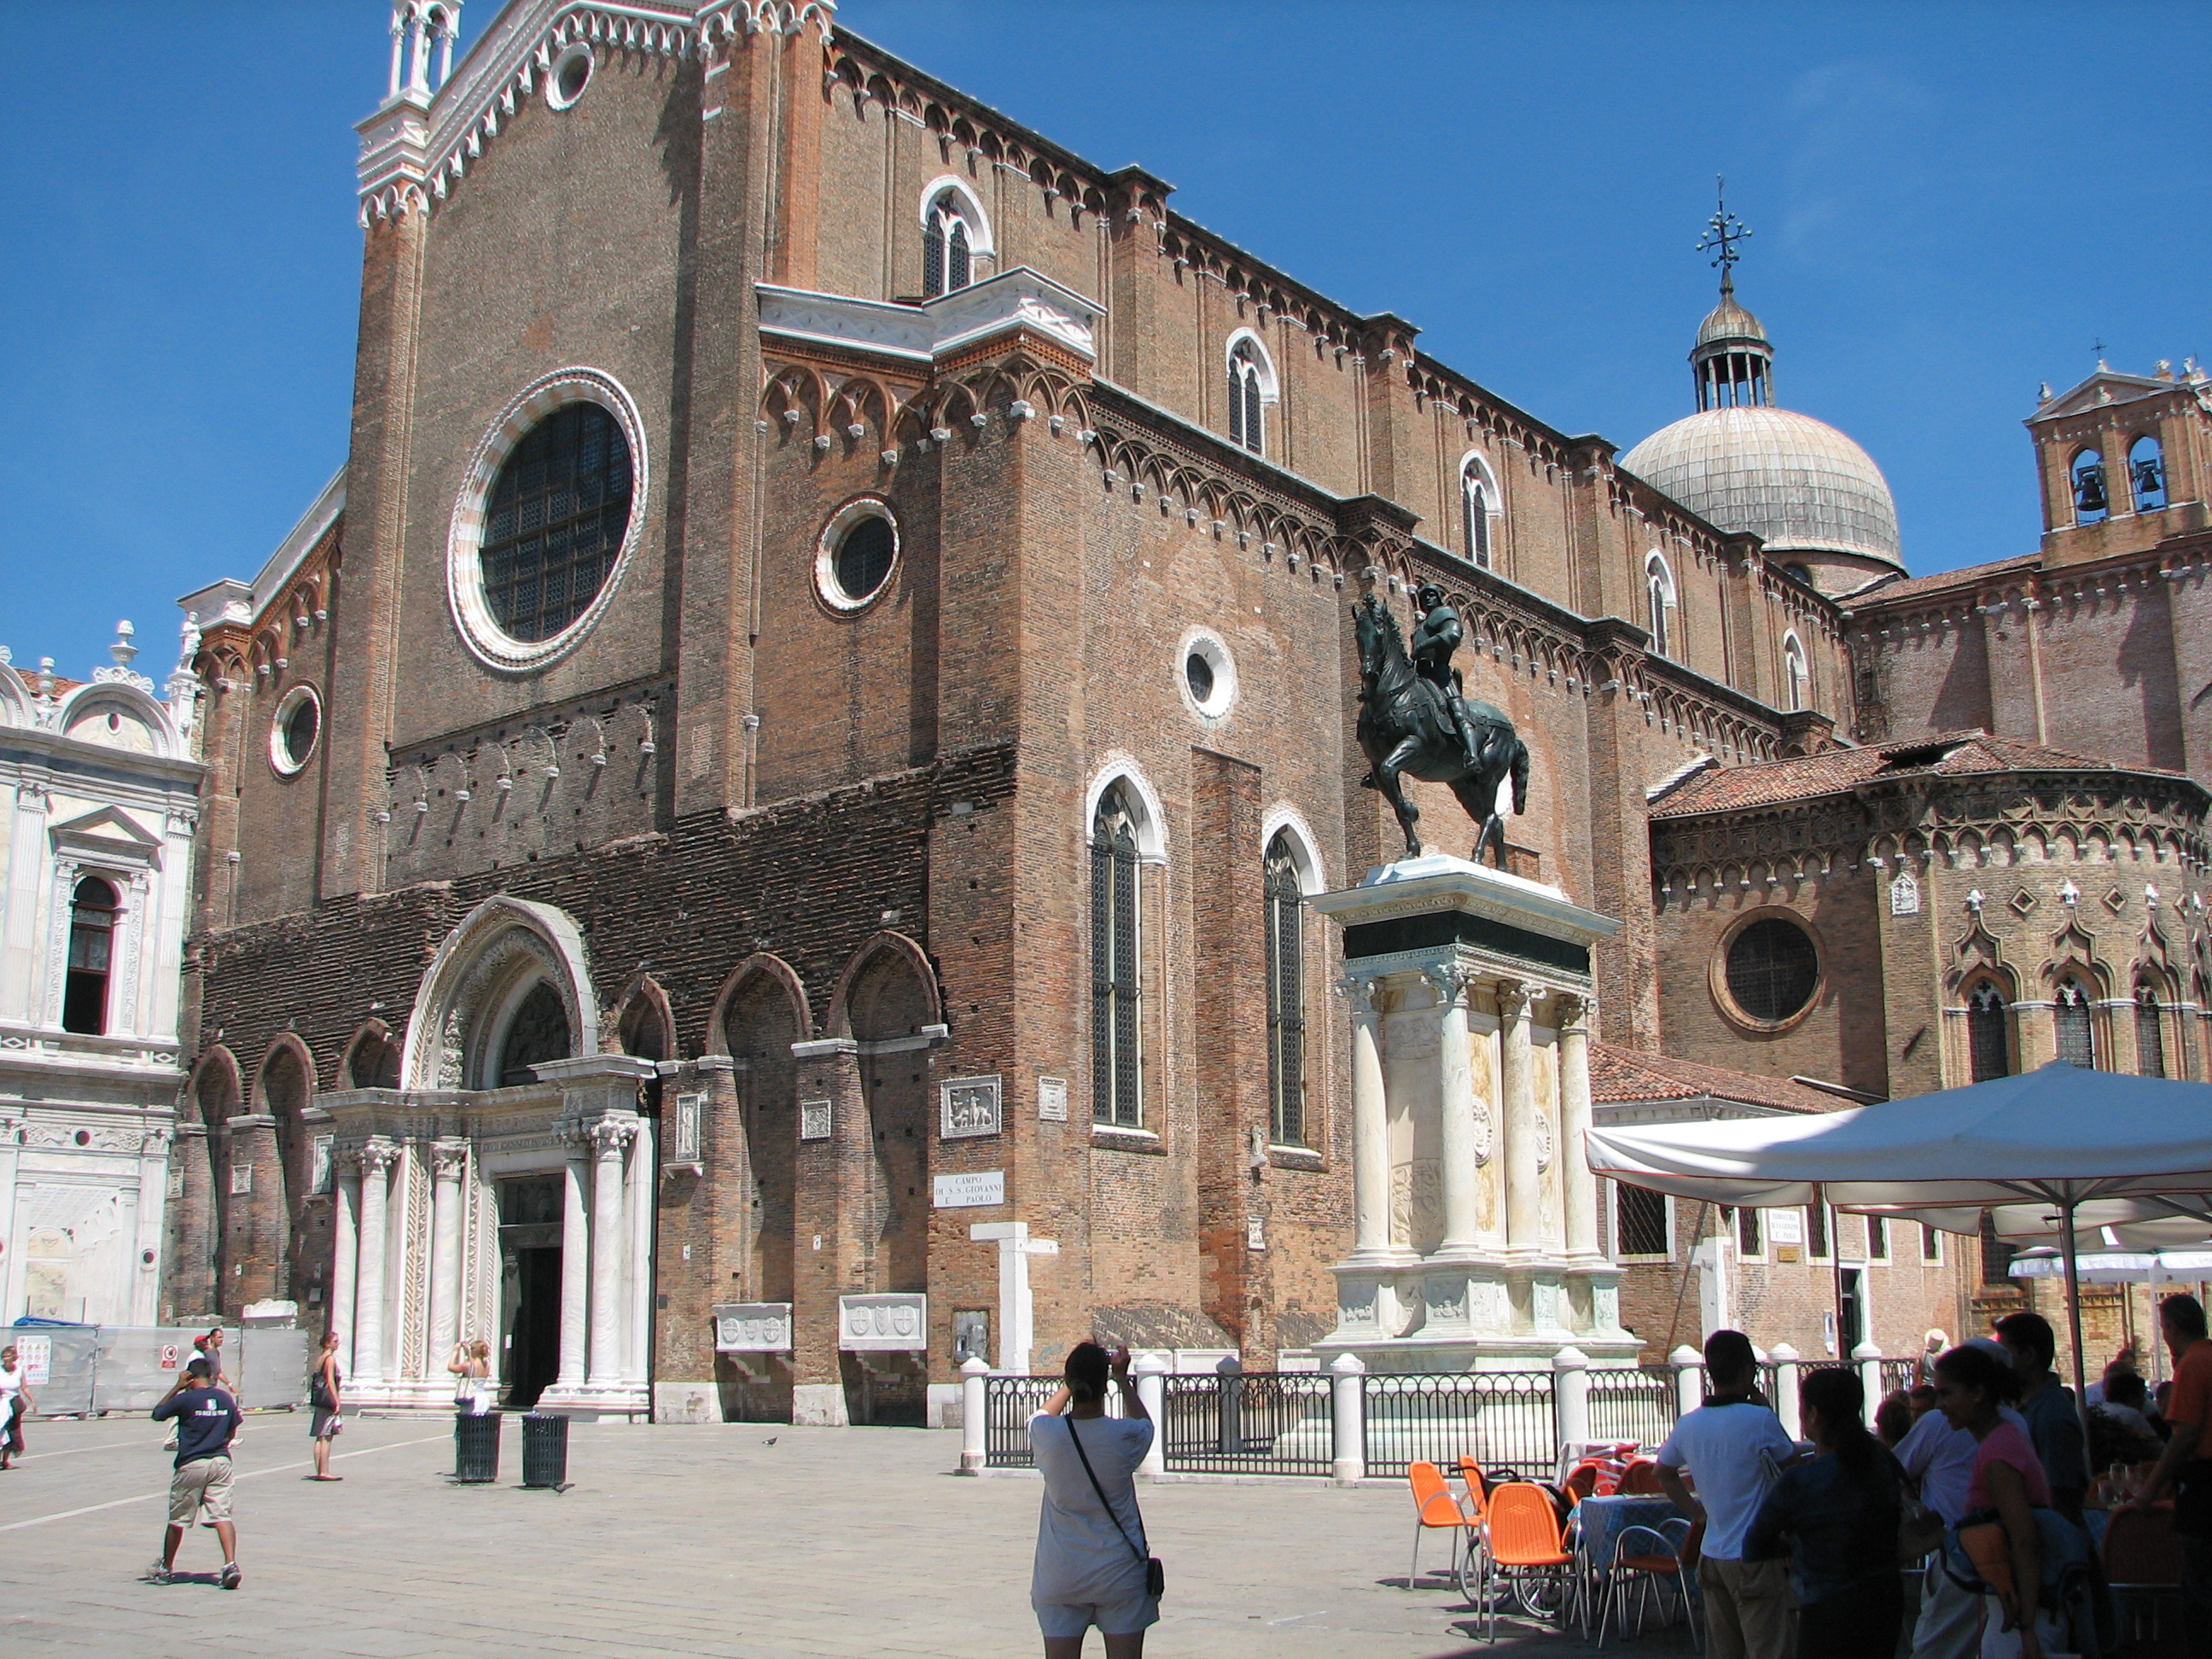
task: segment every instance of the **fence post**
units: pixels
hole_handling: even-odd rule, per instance
[[[1348,1352],[1339,1355],[1330,1364],[1332,1403],[1333,1452],[1332,1475],[1337,1485],[1350,1485],[1365,1479],[1364,1416],[1364,1383],[1367,1367],[1357,1355]]]
[[[1853,1350],[1850,1357],[1858,1364],[1864,1397],[1863,1406],[1866,1420],[1870,1427],[1883,1393],[1881,1370],[1882,1351],[1869,1338]]]
[[[1578,1349],[1571,1346],[1561,1348],[1553,1357],[1555,1418],[1557,1437],[1561,1452],[1592,1439],[1589,1404],[1589,1358]]]
[[[1679,1414],[1685,1417],[1699,1407],[1703,1398],[1702,1353],[1686,1344],[1677,1347],[1668,1357],[1668,1361],[1674,1368]]]
[[[1155,1433],[1150,1448],[1139,1466],[1138,1473],[1148,1479],[1156,1479],[1164,1473],[1164,1460],[1169,1429],[1164,1406],[1164,1376],[1169,1368],[1168,1362],[1157,1353],[1148,1352],[1138,1356],[1130,1368],[1139,1397],[1155,1424]]]
[[[1218,1396],[1218,1450],[1224,1455],[1235,1455],[1242,1451],[1241,1416],[1241,1359],[1233,1354],[1219,1361],[1215,1369],[1220,1380]]]
[[[1785,1432],[1793,1439],[1802,1437],[1800,1404],[1800,1355],[1791,1344],[1777,1344],[1769,1355],[1776,1367],[1775,1388],[1778,1397],[1773,1403]]]
[[[963,1397],[963,1445],[957,1474],[970,1476],[980,1475],[987,1464],[988,1379],[990,1367],[981,1357],[972,1355],[961,1367]]]

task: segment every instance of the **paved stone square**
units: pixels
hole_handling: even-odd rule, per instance
[[[221,1554],[210,1532],[186,1540],[179,1567],[197,1578],[160,1588],[137,1577],[159,1551],[167,1467],[161,1428],[142,1419],[31,1424],[31,1459],[0,1478],[0,1650],[13,1656],[147,1656],[219,1649],[236,1656],[590,1654],[599,1659],[642,1656],[1033,1656],[1041,1650],[1026,1597],[1039,1488],[1033,1478],[954,1478],[960,1437],[950,1432],[757,1425],[575,1425],[565,1494],[520,1490],[520,1430],[506,1425],[498,1486],[452,1486],[450,1419],[394,1418],[354,1420],[340,1442],[343,1485],[311,1484],[303,1416],[254,1416],[240,1443],[236,1504],[245,1583],[227,1595],[211,1581]],[[1410,1659],[1492,1650],[1462,1627],[1471,1611],[1441,1580],[1410,1594],[1401,1585],[1410,1547],[1410,1504],[1401,1486],[1168,1482],[1143,1490],[1154,1546],[1170,1566],[1170,1593],[1147,1652],[1163,1656],[1365,1656]],[[1495,1651],[1579,1655],[1581,1643],[1523,1626]],[[1679,1632],[1652,1632],[1631,1652],[1687,1651]]]

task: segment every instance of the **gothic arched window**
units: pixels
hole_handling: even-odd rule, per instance
[[[1237,339],[1229,356],[1227,394],[1229,434],[1232,441],[1255,453],[1264,453],[1264,430],[1262,408],[1263,370],[1259,348],[1249,337]]]
[[[1662,556],[1655,551],[1647,557],[1646,571],[1651,652],[1661,656],[1671,655],[1669,612],[1674,603],[1674,590],[1670,569]]]
[[[533,1066],[546,1061],[570,1058],[571,1030],[562,998],[553,985],[541,980],[531,989],[512,1017],[502,1042],[495,1086],[505,1088],[538,1082]]]
[[[1093,1078],[1093,1116],[1099,1122],[1125,1127],[1141,1127],[1139,1030],[1140,947],[1137,818],[1120,783],[1103,793],[1094,817],[1091,845]]]
[[[78,882],[72,895],[68,957],[62,1023],[64,1030],[81,1034],[102,1035],[106,1030],[108,986],[118,900],[114,887],[98,877],[87,877]]]
[[[1303,888],[1288,832],[1278,831],[1266,850],[1263,874],[1267,960],[1267,1030],[1272,1138],[1279,1146],[1304,1146],[1304,1027]]]
[[[2069,976],[2059,981],[2054,998],[2054,1012],[2058,1059],[2083,1069],[2094,1068],[2096,1062],[2089,994],[2078,980]]]
[[[1463,464],[1462,477],[1464,541],[1468,561],[1483,568],[1493,568],[1493,516],[1500,511],[1501,500],[1495,483],[1480,457],[1471,457]]]
[[[924,297],[933,298],[966,288],[972,282],[973,258],[977,240],[976,228],[969,222],[970,210],[959,191],[948,188],[933,198],[924,216]]]
[[[2012,1074],[2005,997],[1996,984],[1985,981],[1971,993],[1966,1002],[1971,1081],[1978,1083]]]
[[[2146,983],[2138,988],[2136,1004],[2136,1028],[2138,1075],[2161,1079],[2166,1076],[2161,1006],[2154,987]]]
[[[1793,633],[1785,637],[1783,650],[1784,711],[1795,712],[1806,707],[1809,675],[1806,653],[1800,639]]]
[[[2160,440],[2148,434],[2136,439],[2128,450],[2129,474],[2136,512],[2149,512],[2163,509],[2169,502]]]
[[[2090,447],[2076,453],[2069,465],[2069,478],[2076,523],[2087,524],[2101,521],[2108,516],[2110,505],[2101,452]]]

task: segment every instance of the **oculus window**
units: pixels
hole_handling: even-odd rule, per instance
[[[500,629],[513,639],[532,643],[553,639],[574,623],[600,593],[621,553],[631,519],[633,488],[630,448],[620,425],[599,403],[579,401],[564,405],[533,426],[501,466],[489,501],[478,559],[486,605]]]
[[[1729,944],[1725,962],[1725,979],[1729,996],[1741,1012],[1753,1020],[1773,1024],[1790,1019],[1809,1006],[1820,979],[1819,955],[1811,936],[1795,922],[1779,916],[1767,916],[1751,922]]]
[[[889,587],[901,546],[896,524],[887,504],[871,496],[851,501],[832,516],[818,540],[816,562],[817,589],[823,601],[835,611],[849,613],[866,608]]]
[[[280,775],[289,776],[298,774],[312,757],[319,737],[320,716],[319,703],[315,693],[307,686],[295,686],[287,692],[277,706],[271,725],[270,754],[272,765]]]

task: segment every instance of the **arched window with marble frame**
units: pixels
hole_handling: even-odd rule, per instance
[[[595,1053],[599,1048],[599,1018],[580,929],[573,918],[554,907],[501,894],[484,900],[443,941],[421,984],[408,1024],[400,1071],[405,1087],[483,1090],[531,1085],[538,1081],[534,1067],[548,1061]]]
[[[1496,472],[1488,459],[1480,450],[1469,450],[1462,457],[1459,470],[1462,550],[1468,562],[1484,569],[1495,568],[1497,548],[1504,514],[1503,494]]]
[[[1231,442],[1263,458],[1267,453],[1267,434],[1270,409],[1279,401],[1279,382],[1270,353],[1256,331],[1246,327],[1231,335],[1226,351],[1226,426]]]
[[[1811,702],[1811,679],[1808,659],[1802,640],[1792,629],[1785,635],[1782,647],[1783,708],[1784,712],[1796,712],[1809,707]]]
[[[1089,950],[1091,989],[1091,1119],[1097,1128],[1146,1133],[1146,1054],[1158,1049],[1149,1027],[1154,1000],[1146,993],[1158,978],[1152,956],[1159,930],[1152,920],[1164,884],[1146,879],[1146,867],[1164,868],[1165,841],[1159,799],[1132,762],[1122,761],[1103,769],[1086,793],[1085,853],[1090,889]]]
[[[1675,580],[1668,562],[1662,552],[1655,549],[1647,554],[1644,573],[1647,598],[1647,623],[1652,654],[1672,659],[1678,656],[1675,617],[1678,604]]]
[[[1283,1149],[1315,1150],[1324,1146],[1328,1025],[1314,1006],[1315,989],[1326,982],[1327,929],[1314,927],[1308,900],[1328,889],[1322,865],[1310,828],[1295,809],[1285,805],[1272,810],[1262,821],[1261,873],[1264,915],[1266,1010],[1271,1144]]]
[[[921,205],[923,260],[922,298],[935,299],[961,290],[977,281],[976,261],[994,253],[989,223],[979,196],[966,181],[951,174],[933,179],[922,192]]]

